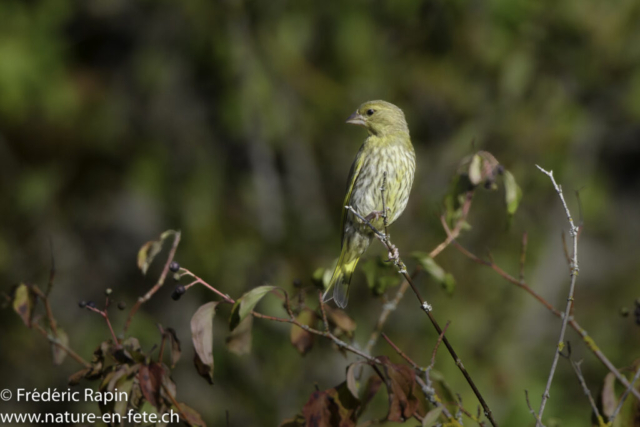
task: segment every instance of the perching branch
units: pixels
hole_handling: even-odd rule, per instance
[[[562,320],[562,324],[559,337],[550,371],[545,389],[543,394],[537,419],[537,427],[542,425],[541,419],[545,408],[546,403],[549,398],[549,393],[557,365],[560,354],[564,346],[564,338],[574,299],[575,286],[579,268],[578,265],[578,251],[577,247],[578,237],[578,227],[576,227],[563,195],[562,189],[556,182],[553,176],[553,171],[547,171],[536,165],[539,170],[549,176],[553,185],[561,200],[570,226],[570,232],[573,242],[573,253],[571,259],[570,286],[566,306]]]
[[[409,281],[403,280],[393,300],[384,304],[375,328],[370,337],[364,350],[370,355],[386,322],[389,316],[397,307],[409,287]],[[466,221],[470,209],[473,196],[473,190],[467,192],[464,203],[462,207],[462,214],[460,218],[456,223],[454,228],[440,244],[429,253],[429,257],[434,258],[437,256],[446,248],[458,237]],[[423,269],[421,265],[417,265],[411,275],[413,281]],[[440,218],[444,221],[444,216]]]
[[[373,226],[371,222],[358,213],[352,206],[346,206],[345,208],[352,212],[355,216],[372,230],[374,234],[386,247],[389,252],[390,259],[409,284],[420,303],[420,307],[428,317],[438,334],[442,334],[442,330],[438,323],[431,312],[432,308],[427,301],[423,299],[421,295],[407,271],[405,265],[401,259],[397,247],[391,243],[387,237]],[[485,414],[493,426],[497,427],[497,423],[494,419],[491,410],[458,356],[446,337],[443,334],[443,341],[453,359],[475,394],[483,408]]]

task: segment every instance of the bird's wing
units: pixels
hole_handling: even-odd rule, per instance
[[[361,169],[364,162],[364,157],[363,153],[364,149],[364,143],[358,152],[354,161],[351,167],[349,175],[347,182],[347,189],[343,205],[341,220],[341,228],[342,232],[341,239],[341,246],[344,240],[345,227],[348,213],[345,207],[349,205],[352,193],[359,174]]]

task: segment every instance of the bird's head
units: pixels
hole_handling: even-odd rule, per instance
[[[396,132],[404,132],[409,133],[407,124],[403,113],[401,109],[394,105],[385,101],[379,100],[374,101],[369,101],[364,103],[348,118],[347,123],[358,125],[365,127],[370,134],[378,135]]]

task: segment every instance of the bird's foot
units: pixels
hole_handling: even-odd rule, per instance
[[[382,211],[372,211],[372,212],[368,214],[365,218],[367,221],[371,222],[372,220],[376,220],[384,217],[384,212]]]

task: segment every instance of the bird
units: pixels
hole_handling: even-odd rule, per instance
[[[345,122],[366,128],[368,135],[357,153],[349,173],[341,221],[342,236],[340,256],[324,295],[324,301],[334,300],[337,306],[344,309],[348,302],[350,282],[359,260],[369,246],[374,236],[374,231],[365,223],[346,207],[350,207],[380,231],[384,226],[383,201],[381,187],[385,184],[384,203],[386,207],[387,225],[391,224],[400,216],[407,206],[416,168],[416,158],[404,112],[398,107],[386,101],[377,100],[364,102]]]

